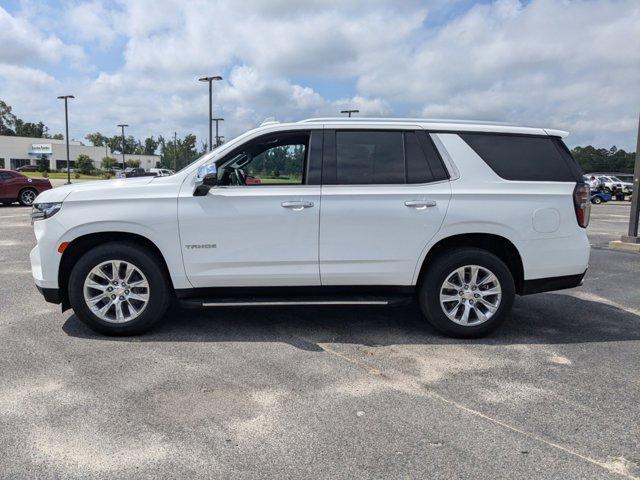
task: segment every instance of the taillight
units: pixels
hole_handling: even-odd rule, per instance
[[[589,223],[591,205],[590,196],[590,189],[588,185],[583,183],[577,183],[574,189],[573,198],[576,216],[579,226],[586,228]]]

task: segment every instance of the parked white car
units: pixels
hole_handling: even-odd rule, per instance
[[[633,188],[633,184],[629,182],[625,182],[621,180],[615,176],[600,176],[597,177],[604,189],[610,191],[617,190],[621,190],[627,194],[631,194]]]
[[[35,202],[32,214],[37,245],[31,252],[32,276],[46,300],[72,309],[90,328],[106,334],[125,335],[146,331],[162,317],[173,298],[186,307],[209,308],[236,306],[311,305],[390,305],[417,299],[426,319],[439,330],[451,336],[476,337],[492,331],[508,317],[515,296],[579,286],[587,269],[590,249],[585,231],[590,213],[589,188],[580,181],[582,173],[561,139],[567,132],[539,128],[401,119],[346,119],[324,118],[284,124],[269,123],[226,143],[171,176],[72,184],[42,193]]]

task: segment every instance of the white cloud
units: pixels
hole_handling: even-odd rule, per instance
[[[66,22],[67,28],[74,31],[78,38],[89,41],[96,41],[103,46],[109,46],[117,37],[117,33],[114,27],[114,13],[106,9],[102,3],[98,0],[74,5],[66,12]]]
[[[66,45],[56,36],[52,34],[43,34],[26,20],[10,14],[0,6],[0,63],[19,65],[28,65],[40,63],[55,63],[66,57],[75,60],[81,59],[83,54],[82,49],[73,45]]]
[[[273,115],[282,120],[335,114],[347,107],[360,109],[362,115],[482,118],[563,128],[573,132],[569,142],[633,147],[640,97],[640,49],[634,47],[640,38],[640,4],[635,0],[533,0],[529,2],[502,0],[465,9],[450,2],[371,0],[274,0],[218,1],[140,0],[112,5],[94,0],[72,4],[51,30],[30,28],[29,10],[13,16],[0,8],[0,41],[12,47],[0,50],[0,62],[22,68],[38,68],[48,73],[50,84],[75,94],[74,116],[79,133],[103,129],[108,134],[121,120],[131,124],[131,133],[142,135],[195,132],[205,138],[208,90],[196,79],[203,74],[223,74],[226,80],[215,84],[215,113],[225,117],[223,132],[229,137]],[[41,113],[58,108],[52,88],[42,85],[31,88],[29,99],[20,85],[27,70],[10,70],[0,77],[0,88],[17,112],[28,116],[34,103],[41,106],[34,114],[56,127],[57,120],[42,117]],[[105,71],[77,71],[83,48],[67,44],[60,39],[79,38],[108,50],[123,44],[122,65]],[[76,75],[49,71],[56,63],[75,62]]]

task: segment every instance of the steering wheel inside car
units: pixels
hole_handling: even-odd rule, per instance
[[[233,184],[234,184],[238,186],[242,186],[246,185],[246,177],[241,169],[234,169],[233,174]]]

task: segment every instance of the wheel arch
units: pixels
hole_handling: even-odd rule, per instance
[[[441,253],[452,248],[471,247],[480,248],[489,252],[495,255],[505,263],[511,272],[514,280],[516,293],[522,294],[524,285],[524,269],[521,256],[516,246],[508,239],[500,235],[485,233],[467,233],[454,235],[441,239],[432,246],[423,260],[416,285],[420,285],[429,264]]]
[[[173,284],[166,261],[157,245],[147,237],[135,233],[120,231],[109,231],[107,232],[89,233],[76,238],[68,244],[63,253],[60,262],[58,272],[58,283],[62,307],[63,311],[70,308],[68,292],[68,282],[73,267],[79,258],[91,249],[99,245],[110,242],[119,241],[129,242],[143,247],[157,257],[161,264],[172,291],[173,291]]]

